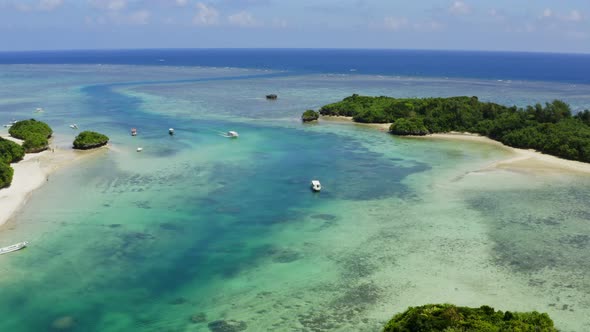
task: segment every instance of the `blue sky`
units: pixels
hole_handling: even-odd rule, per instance
[[[536,51],[590,53],[590,0],[498,0],[494,1],[472,0],[422,0],[418,1],[386,0],[177,0],[0,0],[0,50],[71,49],[138,48],[222,48],[230,47],[325,48],[367,48]]]

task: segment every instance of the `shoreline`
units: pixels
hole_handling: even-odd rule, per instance
[[[439,133],[422,136],[397,136],[401,138],[414,139],[451,140],[473,142],[497,146],[510,152],[514,155],[508,158],[496,161],[481,170],[486,170],[497,169],[526,171],[538,173],[552,173],[562,171],[590,174],[590,164],[572,160],[569,160],[546,154],[530,149],[530,150],[511,147],[500,142],[478,134],[458,132],[450,132],[448,133]],[[320,119],[330,122],[336,122],[356,124],[371,127],[383,131],[389,129],[390,124],[372,124],[358,123],[353,121],[352,117],[332,116],[321,116]]]
[[[102,147],[97,149],[84,151],[79,151],[72,149],[61,149],[56,146],[47,150],[37,153],[26,154],[22,160],[16,163],[12,163],[11,166],[14,170],[13,180],[11,186],[7,188],[0,189],[0,217],[0,228],[8,222],[19,210],[25,206],[28,200],[34,191],[42,186],[48,181],[51,174],[65,167],[76,163],[83,159],[92,155],[99,151],[106,151],[108,148]],[[2,137],[15,141],[21,143],[17,140],[10,137]]]

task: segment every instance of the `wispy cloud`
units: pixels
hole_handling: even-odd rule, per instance
[[[196,4],[197,12],[193,18],[192,23],[196,25],[214,25],[218,24],[219,20],[219,13],[215,7],[211,6],[200,2]]]
[[[453,15],[465,15],[470,14],[472,10],[471,7],[464,2],[459,0],[458,0],[456,1],[455,1],[449,6],[448,11]]]
[[[254,18],[254,17],[251,13],[244,11],[231,15],[227,17],[229,24],[237,26],[246,27],[252,27],[261,26],[263,22],[261,22]]]
[[[402,29],[407,27],[409,25],[409,21],[407,18],[403,17],[385,17],[383,20],[383,27],[386,29],[394,31],[398,31]]]
[[[105,10],[114,11],[119,11],[123,9],[127,6],[127,1],[125,0],[89,0],[89,2],[93,7]]]
[[[552,20],[568,22],[579,22],[584,21],[585,18],[582,12],[576,9],[572,10],[566,14],[556,12],[549,8],[545,8],[542,13],[539,17],[539,19],[544,20]]]
[[[26,2],[20,1],[14,0],[16,1],[0,1],[0,7],[4,7],[11,8],[15,10],[23,12],[40,11],[52,11],[60,7],[64,4],[63,0],[41,0],[30,2]]]

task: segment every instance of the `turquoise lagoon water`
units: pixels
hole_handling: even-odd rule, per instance
[[[504,310],[548,311],[562,331],[590,330],[590,268],[585,255],[590,245],[588,200],[590,177],[573,174],[533,173],[486,169],[493,162],[511,156],[507,150],[475,143],[396,138],[370,127],[332,122],[304,125],[297,120],[301,112],[355,93],[398,96],[479,95],[482,99],[517,105],[563,98],[578,109],[590,104],[589,86],[556,83],[321,74],[293,75],[289,73],[227,68],[64,65],[2,65],[0,83],[11,88],[0,91],[0,116],[2,121],[36,116],[55,127],[57,147],[66,149],[76,133],[67,124],[103,132],[111,137],[112,147],[50,176],[48,183],[33,194],[26,207],[0,229],[0,245],[28,239],[32,244],[24,251],[0,257],[0,330],[27,331],[222,331],[209,322],[226,320],[252,331],[377,331],[393,314],[411,306],[437,301],[476,306],[488,304]],[[310,179],[321,179],[324,189],[319,195],[309,192]],[[239,140],[229,140],[219,134],[230,129],[240,132]],[[265,101],[264,94],[278,93],[278,101]],[[138,127],[138,137],[128,136],[130,127]],[[32,114],[35,107],[44,107],[44,114]],[[169,137],[167,128],[175,127],[177,135]]]

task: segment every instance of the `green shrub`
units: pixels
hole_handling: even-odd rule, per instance
[[[73,147],[76,149],[89,149],[99,147],[104,145],[108,143],[109,139],[107,136],[96,132],[88,131],[83,131],[76,137],[73,143]]]
[[[14,171],[12,167],[6,163],[0,162],[0,188],[10,187],[12,180]]]
[[[12,126],[9,130],[10,135],[13,137],[24,140],[27,140],[27,136],[33,133],[36,133],[45,136],[45,138],[50,138],[53,132],[51,128],[45,123],[34,119],[19,121]]]
[[[24,157],[25,151],[23,147],[16,143],[6,139],[0,138],[0,162],[8,164],[20,161]]]
[[[430,304],[424,306],[408,308],[405,312],[395,315],[384,327],[384,332],[460,332],[524,332],[528,331],[535,332],[558,332],[553,326],[553,322],[546,313],[530,312],[524,313],[496,311],[487,305],[479,308],[459,307],[449,304]]]
[[[313,110],[307,110],[302,114],[302,118],[301,116],[303,122],[308,122],[317,120],[319,117],[319,113]]]
[[[399,118],[390,126],[389,130],[392,134],[399,135],[426,135],[430,133],[425,126],[421,118]]]
[[[36,133],[27,134],[27,138],[24,142],[22,146],[27,153],[34,153],[43,151],[47,149],[49,144],[46,136],[42,134]]]

